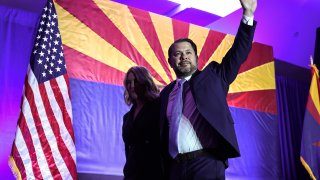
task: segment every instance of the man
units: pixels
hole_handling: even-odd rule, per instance
[[[257,4],[256,0],[240,0],[243,11],[243,17],[235,39],[234,43],[220,64],[216,62],[211,62],[202,72],[197,69],[198,61],[197,50],[196,46],[192,40],[186,38],[177,40],[170,46],[168,53],[168,60],[171,67],[175,72],[177,76],[177,80],[165,87],[161,93],[161,135],[164,151],[167,155],[165,161],[169,164],[167,173],[170,179],[174,180],[183,179],[192,179],[196,180],[207,179],[225,179],[225,168],[227,168],[227,159],[240,156],[239,150],[234,128],[233,120],[230,113],[226,98],[229,86],[234,80],[242,63],[245,61],[251,49],[256,22],[252,19]]]

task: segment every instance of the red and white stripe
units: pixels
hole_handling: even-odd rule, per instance
[[[16,165],[22,179],[76,179],[76,155],[74,137],[72,125],[72,112],[67,81],[67,75],[60,76],[56,78],[38,85],[37,80],[29,66],[28,73],[28,78],[25,83],[24,95],[21,112],[12,154],[12,157]]]

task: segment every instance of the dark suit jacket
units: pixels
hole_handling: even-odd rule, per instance
[[[194,73],[189,81],[192,94],[195,100],[196,106],[200,113],[219,135],[221,135],[219,141],[222,142],[216,150],[215,148],[216,154],[220,158],[225,160],[232,157],[240,156],[239,149],[234,128],[234,123],[230,113],[226,98],[230,84],[234,81],[241,65],[246,59],[251,49],[256,22],[255,21],[253,26],[248,26],[241,22],[233,45],[227,53],[220,64],[213,61],[202,71],[198,71]],[[176,81],[174,81],[163,89],[161,93],[160,130],[161,128],[162,145],[164,149],[164,152],[168,151],[168,121],[166,115],[168,100],[169,95],[173,88]]]
[[[155,179],[161,179],[161,172],[160,149],[159,126],[159,117],[160,103],[159,99],[156,100],[152,101],[145,104],[138,114],[134,120],[133,117],[134,112],[132,107],[128,113],[126,113],[123,118],[123,122],[122,135],[125,146],[126,163],[123,170],[125,179],[135,180],[134,179],[140,180]]]

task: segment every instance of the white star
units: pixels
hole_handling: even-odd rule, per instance
[[[52,15],[54,19],[58,16],[55,14]]]
[[[53,29],[51,27],[50,32],[53,33]]]
[[[51,26],[49,22],[46,24],[48,28],[49,27]]]
[[[46,77],[46,73],[44,72],[42,73],[43,77]]]
[[[60,34],[58,33],[56,33],[56,37],[59,38],[60,36]]]
[[[55,45],[58,45],[58,41],[56,39],[54,42]]]
[[[39,35],[38,34],[37,39],[40,39],[42,37]]]
[[[57,52],[57,49],[55,47],[51,50],[55,53]]]
[[[49,68],[48,67],[47,64],[44,65],[45,69]]]
[[[50,48],[48,51],[48,54],[51,54]]]
[[[58,72],[60,72],[61,68],[57,67],[56,70]]]
[[[42,64],[42,60],[38,59],[38,64]]]
[[[49,57],[46,57],[46,61],[48,62],[49,61]]]
[[[35,45],[35,47],[38,47],[39,43],[37,42]]]
[[[52,68],[54,65],[55,64],[51,62],[50,64]]]
[[[62,58],[63,54],[61,51],[59,54]]]
[[[46,30],[45,33],[48,34],[49,34],[49,30]]]
[[[43,44],[41,45],[42,49],[45,49],[46,47],[47,46]]]
[[[53,71],[50,69],[49,72],[51,75]]]
[[[55,56],[53,55],[51,57],[53,61],[55,58]]]
[[[44,37],[43,39],[46,43],[48,39],[48,38]]]
[[[51,16],[48,16],[48,19],[51,20]]]
[[[42,17],[45,18],[46,18],[46,14],[43,14]]]
[[[36,54],[37,52],[37,50],[35,50],[34,49],[33,54]]]
[[[44,30],[41,28],[40,27],[38,31],[41,32]]]
[[[60,58],[58,61],[59,64],[62,64],[62,60]]]
[[[39,53],[41,57],[45,55],[44,54],[42,51]]]
[[[45,7],[44,10],[47,11],[47,7]]]
[[[43,25],[44,25],[44,21],[41,21],[40,24]]]
[[[52,21],[51,24],[53,26],[55,26],[55,22]]]

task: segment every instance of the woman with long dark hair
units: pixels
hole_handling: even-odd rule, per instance
[[[159,95],[159,91],[153,80],[151,75],[145,67],[140,66],[136,66],[129,69],[124,80],[124,85],[125,89],[124,96],[125,101],[128,105],[132,105],[130,111],[125,114],[123,118],[123,122],[122,135],[125,147],[126,162],[123,171],[125,180],[161,179],[160,143],[159,120],[159,115],[160,105],[158,97]]]

